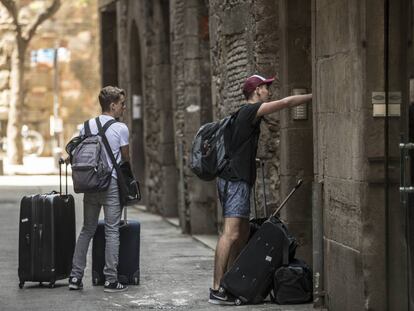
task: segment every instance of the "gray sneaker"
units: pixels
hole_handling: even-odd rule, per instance
[[[82,290],[83,288],[83,286],[82,279],[79,279],[75,277],[70,277],[69,280],[69,290]]]
[[[117,281],[112,283],[108,282],[110,281],[105,281],[104,288],[104,292],[111,292],[109,293],[122,292],[128,290],[128,286],[124,285]]]
[[[232,295],[226,292],[224,288],[221,287],[217,290],[215,290],[210,288],[210,294],[208,302],[212,304],[221,305],[235,305],[235,297]]]

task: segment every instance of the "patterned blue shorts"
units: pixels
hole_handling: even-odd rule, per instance
[[[230,217],[243,218],[249,219],[250,215],[250,194],[251,190],[249,184],[243,181],[228,181],[227,192],[225,196],[225,188],[226,180],[219,178],[217,180],[217,185],[220,202],[222,206],[223,210],[223,217],[226,218]]]

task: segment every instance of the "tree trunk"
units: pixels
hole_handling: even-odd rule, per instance
[[[21,132],[22,124],[22,114],[24,95],[23,97],[24,79],[24,69],[26,45],[17,38],[16,39],[16,47],[13,51],[11,63],[11,92],[9,112],[8,116],[7,135],[7,155],[10,164],[23,164],[23,148]]]

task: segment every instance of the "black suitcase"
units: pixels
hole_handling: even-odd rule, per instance
[[[120,241],[118,265],[118,281],[123,284],[138,285],[140,281],[140,266],[139,262],[140,254],[140,222],[133,220],[127,220],[126,207],[124,207],[124,219],[121,223],[120,228]],[[105,281],[103,271],[105,264],[105,242],[104,221],[100,220],[93,239],[92,260],[92,279],[93,285],[103,285]]]
[[[260,164],[261,171],[263,190],[264,217],[258,217],[256,202],[256,187],[257,186],[253,185],[254,200],[254,212],[255,210],[254,218],[250,219],[249,224],[250,225],[249,240],[251,239],[256,232],[263,224],[269,217],[268,207],[267,202],[266,192],[265,173],[264,162],[261,158],[256,158],[256,166]]]
[[[235,304],[239,305],[243,303],[259,303],[263,301],[270,292],[275,270],[280,266],[289,264],[289,249],[291,242],[290,235],[285,226],[278,217],[275,216],[302,183],[300,179],[297,184],[275,212],[260,227],[249,241],[237,258],[230,269],[226,272],[221,281],[221,286],[230,293],[237,297]]]
[[[20,208],[19,235],[19,258],[18,275],[20,282],[18,287],[23,288],[25,281],[38,282],[49,282],[49,287],[54,287],[56,281],[62,279],[68,278],[72,267],[72,259],[75,247],[76,231],[74,199],[73,196],[67,193],[67,182],[66,185],[66,195],[62,195],[62,187],[60,181],[60,193],[53,191],[47,194],[39,194],[26,196],[22,198]],[[66,182],[67,180],[67,165],[66,167]],[[59,163],[62,165],[63,161]]]
[[[267,203],[266,190],[264,162],[261,158],[256,158],[256,164],[259,164],[261,168],[262,181],[263,189],[264,217],[257,217],[258,215],[256,203],[256,188],[254,184],[253,189],[255,195],[254,200],[254,212],[255,210],[254,218],[250,219],[249,224],[250,225],[249,240],[251,239],[258,230],[269,217],[269,212]],[[289,262],[294,259],[294,258],[298,244],[295,238],[289,234],[290,245],[289,246]],[[286,199],[281,206],[283,206],[287,201]],[[277,216],[277,212],[273,215]],[[279,207],[278,212],[281,208]]]

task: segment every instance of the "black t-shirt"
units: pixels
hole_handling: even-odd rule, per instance
[[[255,161],[257,152],[258,142],[260,131],[260,125],[262,118],[256,118],[257,112],[262,103],[260,102],[253,104],[246,104],[241,107],[235,120],[231,128],[231,137],[228,144],[228,147],[230,151],[230,162],[219,176],[227,180],[236,181],[242,180],[252,185],[254,184],[256,177],[256,165]]]

